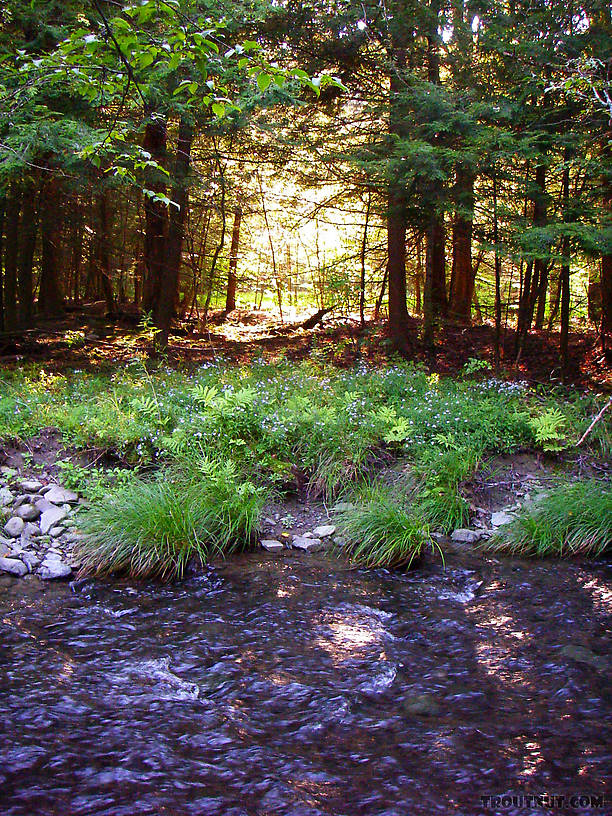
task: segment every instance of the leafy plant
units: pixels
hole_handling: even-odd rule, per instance
[[[82,564],[81,574],[98,576],[125,573],[133,577],[169,580],[181,577],[190,559],[194,558],[203,563],[215,556],[224,556],[238,549],[244,549],[250,544],[265,501],[265,492],[248,482],[239,482],[231,465],[221,465],[215,470],[209,459],[200,468],[201,479],[197,480],[181,474],[164,473],[152,482],[137,480],[119,486],[85,512],[81,524],[85,537],[75,548],[75,554]]]
[[[378,482],[361,488],[351,500],[349,508],[338,513],[337,525],[347,544],[344,550],[354,564],[365,567],[408,568],[415,565],[421,557],[424,546],[432,544],[426,524],[419,513],[405,506],[405,496],[393,492],[390,488]]]
[[[566,417],[559,409],[552,407],[543,413],[531,418],[529,423],[534,435],[536,443],[541,446],[544,451],[551,452],[557,452],[564,449],[566,445],[564,430],[566,426]]]
[[[609,483],[595,480],[586,480],[563,485],[549,492],[530,507],[522,509],[513,523],[500,528],[499,533],[488,545],[494,549],[520,556],[544,557],[581,556],[597,557],[612,551],[612,488]]]

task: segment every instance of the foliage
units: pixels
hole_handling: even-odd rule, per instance
[[[562,451],[566,445],[566,440],[564,432],[566,427],[566,417],[559,408],[554,407],[546,411],[531,418],[529,422],[534,434],[536,443],[545,451],[550,452]]]
[[[497,537],[491,540],[489,546],[496,550],[526,557],[565,557],[580,556],[597,557],[610,552],[612,545],[612,488],[609,483],[595,480],[586,480],[562,485],[542,496],[530,507],[523,508],[515,521],[501,528]]]
[[[181,577],[190,559],[194,558],[204,563],[213,557],[221,557],[250,545],[265,499],[265,492],[248,482],[239,482],[231,465],[206,460],[201,463],[199,479],[185,478],[185,474],[163,472],[153,481],[133,480],[117,487],[83,513],[79,523],[86,536],[75,547],[75,554],[82,564],[81,574],[99,576],[122,573],[139,578],[156,578],[167,580]]]
[[[406,495],[378,482],[362,487],[351,499],[351,507],[338,513],[337,526],[347,541],[344,549],[353,563],[361,567],[409,568],[417,563],[425,546],[431,543],[427,526],[422,517],[408,505]]]

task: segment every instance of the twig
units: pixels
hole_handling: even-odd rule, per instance
[[[594,427],[601,419],[606,411],[612,403],[612,397],[610,397],[607,402],[595,417],[576,445],[576,447],[580,446],[584,442],[591,432]]]

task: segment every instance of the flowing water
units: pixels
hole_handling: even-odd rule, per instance
[[[0,680],[0,813],[4,816],[135,816],[273,816],[397,816],[529,812],[513,804],[486,807],[479,797],[506,793],[610,795],[612,764],[612,699],[609,654],[612,572],[604,565],[542,564],[459,558],[405,575],[351,571],[339,562],[316,557],[247,555],[176,586],[89,583],[62,586],[5,580],[0,585],[2,672]],[[611,804],[595,812],[612,812]]]

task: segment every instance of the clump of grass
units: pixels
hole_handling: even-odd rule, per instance
[[[75,548],[75,555],[82,562],[81,574],[100,576],[122,573],[132,577],[170,580],[182,577],[188,562],[194,558],[204,563],[214,556],[224,556],[249,545],[255,532],[265,499],[264,492],[248,482],[241,483],[224,469],[216,476],[203,477],[200,481],[182,479],[170,474],[163,474],[154,481],[134,480],[109,492],[105,498],[83,513],[81,527],[85,535]]]
[[[465,527],[469,522],[469,502],[461,496],[454,485],[439,485],[424,488],[418,497],[418,504],[424,517],[433,528],[444,533],[448,533],[459,527]]]
[[[531,507],[523,509],[512,523],[503,527],[489,545],[496,550],[523,557],[596,557],[612,552],[612,487],[608,484],[593,479],[563,485],[551,491]]]
[[[351,502],[352,506],[337,515],[337,527],[348,543],[344,549],[353,563],[361,567],[409,568],[418,562],[426,545],[431,543],[427,526],[420,515],[406,507],[406,495],[378,482],[359,489]]]

